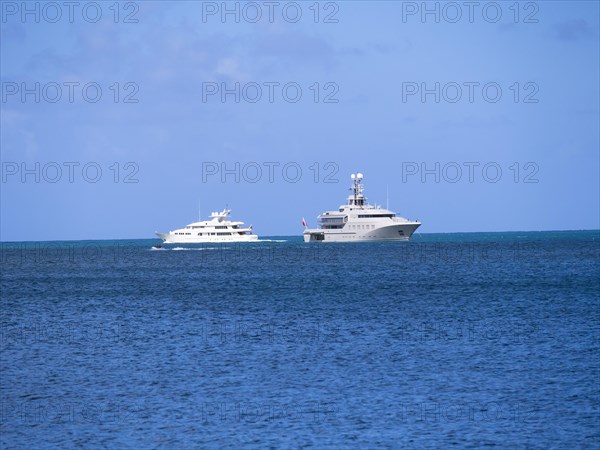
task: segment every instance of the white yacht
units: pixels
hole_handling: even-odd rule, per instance
[[[157,233],[155,234],[167,244],[203,243],[210,242],[245,242],[256,241],[259,237],[253,233],[252,226],[244,227],[244,222],[236,222],[228,220],[231,210],[225,208],[223,211],[210,213],[211,220],[195,222],[188,225],[184,228],[179,229],[165,233]]]
[[[375,241],[397,241],[408,240],[421,223],[396,216],[394,212],[377,205],[369,205],[363,194],[364,185],[362,185],[363,173],[351,174],[353,182],[352,193],[348,198],[347,204],[341,205],[337,211],[328,211],[318,216],[319,228],[315,229],[305,228],[304,235],[304,242],[352,242]]]

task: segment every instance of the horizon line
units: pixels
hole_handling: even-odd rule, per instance
[[[496,231],[464,231],[442,232],[414,233],[416,234],[413,236],[430,235],[436,235],[445,234],[449,235],[454,234],[493,234],[520,233],[538,233],[561,232],[600,232],[600,228],[595,229],[577,229],[555,230],[518,230]],[[156,237],[150,238],[105,238],[99,239],[95,238],[77,239],[61,239],[39,240],[4,241],[0,240],[0,244],[19,243],[31,243],[54,242],[72,242],[95,241],[126,241],[161,240]],[[267,235],[259,236],[259,241],[248,242],[240,242],[242,243],[253,243],[260,242],[260,239],[266,238],[295,237],[301,238],[303,234],[296,234],[292,235]],[[213,242],[216,244],[225,243],[229,243],[231,242]],[[412,239],[404,242],[409,242],[415,238]]]

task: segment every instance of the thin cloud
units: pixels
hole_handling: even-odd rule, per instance
[[[597,35],[585,19],[574,19],[559,23],[554,25],[553,29],[553,33],[556,38],[563,41],[576,41],[593,38]]]

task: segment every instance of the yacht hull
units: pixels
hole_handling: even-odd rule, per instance
[[[175,235],[168,233],[157,233],[155,234],[166,244],[186,244],[207,243],[250,242],[258,241],[258,235],[220,236],[187,236]]]
[[[347,228],[339,229],[306,229],[303,234],[305,242],[366,242],[389,241],[407,241],[421,224],[418,222],[408,222],[399,224],[384,225],[377,228],[364,231],[344,230]]]

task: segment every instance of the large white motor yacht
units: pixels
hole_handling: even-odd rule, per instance
[[[318,216],[319,228],[315,229],[305,229],[303,234],[305,242],[353,242],[376,241],[400,241],[409,239],[421,223],[396,216],[394,212],[377,205],[369,205],[363,194],[364,187],[362,183],[363,173],[351,174],[353,182],[351,189],[352,193],[347,200],[347,204],[341,205],[337,211],[328,211]]]
[[[238,222],[227,220],[232,210],[224,209],[223,211],[210,213],[211,220],[195,222],[188,225],[184,228],[179,229],[165,233],[155,233],[166,244],[204,243],[207,242],[245,242],[256,241],[259,237],[253,233],[252,226],[244,227],[244,222]]]

